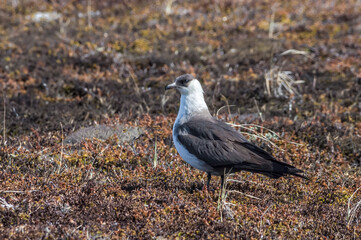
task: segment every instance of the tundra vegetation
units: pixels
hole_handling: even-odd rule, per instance
[[[40,1],[32,0],[2,0],[0,6],[0,227],[0,239],[48,238],[93,239],[318,239],[359,239],[361,234],[361,39],[361,2],[356,0],[342,1],[265,1],[207,0],[191,1],[159,0],[155,1],[75,0]],[[272,152],[276,158],[306,171],[309,181],[291,177],[275,179],[243,172],[228,177],[224,196],[219,196],[219,182],[212,180],[213,192],[201,190],[206,181],[206,174],[192,168],[179,157],[172,143],[171,131],[179,103],[178,93],[164,93],[164,86],[183,73],[194,74],[203,83],[206,100],[213,114],[233,124],[253,142]],[[134,130],[140,134],[122,139],[122,135]],[[98,133],[87,133],[84,129],[72,136],[81,127]]]

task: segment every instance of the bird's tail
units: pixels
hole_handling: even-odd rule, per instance
[[[294,167],[287,167],[287,171],[286,174],[287,174],[303,178],[304,179],[309,180],[309,178],[304,175],[303,176],[304,171],[296,168]]]
[[[262,149],[252,144],[248,143],[242,143],[240,150],[244,150],[244,148],[248,149],[250,154],[253,157],[247,161],[244,161],[238,166],[240,170],[244,170],[259,173],[268,176],[272,178],[278,178],[287,175],[291,175],[303,178],[308,179],[307,177],[303,175],[303,171],[287,163],[276,160],[275,158],[268,153]]]
[[[272,178],[278,178],[287,175],[291,175],[299,177],[304,179],[309,180],[309,178],[302,174],[305,172],[301,170],[290,165],[286,164],[285,165],[276,163],[272,170],[273,171],[260,171],[258,172],[262,174],[268,176]]]
[[[287,175],[291,175],[299,177],[305,179],[309,180],[304,174],[303,176],[303,171],[293,166],[286,163],[275,160],[276,159],[272,159],[269,161],[263,161],[259,163],[246,164],[242,164],[239,168],[235,168],[239,170],[244,170],[248,171],[265,175],[272,178],[278,178]]]

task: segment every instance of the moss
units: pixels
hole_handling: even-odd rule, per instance
[[[134,52],[139,53],[143,53],[147,52],[151,50],[151,45],[150,47],[149,41],[144,38],[139,38],[134,41],[132,45],[132,50],[133,48]]]
[[[357,239],[360,235],[359,210],[354,221],[348,223],[346,217],[349,199],[361,183],[359,141],[361,130],[359,98],[360,86],[357,80],[361,63],[354,53],[361,40],[350,27],[351,19],[357,19],[359,11],[355,4],[333,3],[332,11],[316,1],[301,7],[298,1],[279,2],[276,9],[273,2],[258,2],[216,1],[210,5],[207,1],[173,1],[169,14],[161,1],[132,1],[126,4],[110,1],[91,1],[91,9],[101,13],[92,17],[92,26],[88,27],[87,18],[75,17],[73,13],[87,13],[87,5],[72,0],[60,7],[44,0],[35,5],[32,1],[20,1],[17,7],[11,6],[11,0],[0,6],[0,45],[0,84],[6,98],[0,97],[0,113],[5,103],[5,140],[1,130],[0,139],[0,238],[68,238],[77,239],[90,238],[150,239],[154,238],[241,239],[277,238],[284,239],[318,239],[327,236],[342,236],[348,239]],[[282,136],[277,140],[267,130],[252,129],[271,139],[278,148],[270,147],[276,158],[303,169],[310,178],[309,182],[294,178],[270,179],[261,175],[241,172],[231,177],[241,181],[228,184],[228,189],[240,192],[229,192],[222,206],[218,206],[219,178],[213,177],[211,188],[215,191],[204,192],[202,188],[206,180],[206,174],[192,168],[183,161],[172,144],[171,130],[179,103],[177,94],[164,93],[164,85],[185,72],[195,74],[203,83],[207,102],[214,113],[224,105],[224,95],[229,105],[237,105],[230,116],[220,114],[230,122],[243,123],[248,121],[271,129]],[[122,123],[147,129],[139,139],[121,144],[117,139],[98,140],[91,137],[75,146],[64,145],[64,139],[81,126],[96,124],[113,124]],[[276,65],[306,81],[298,87],[300,95],[282,99],[265,94],[264,72]],[[32,23],[26,15],[45,10],[60,12],[64,18],[60,21]],[[275,11],[275,23],[282,24],[272,40],[268,38],[269,16]],[[280,56],[287,49],[305,50],[309,55]],[[243,115],[259,111],[264,115],[264,122],[257,117],[246,119]],[[152,166],[155,138],[157,142],[157,167]],[[351,200],[352,206],[360,200],[361,196],[358,191]],[[256,143],[265,145],[261,140],[253,139]]]

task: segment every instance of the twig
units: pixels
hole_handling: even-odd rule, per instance
[[[279,150],[284,152],[286,150],[284,150],[280,148],[276,145],[273,142],[263,135],[255,134],[244,132],[241,133],[251,136],[252,136],[265,141],[272,145],[274,147],[278,149]]]
[[[269,38],[273,38],[274,29],[275,23],[274,25],[275,12],[273,9],[272,14],[270,19],[269,32],[268,34]]]
[[[242,128],[256,132],[254,129],[248,128],[244,126],[248,126],[260,128],[266,130],[270,132],[278,138],[282,138],[281,136],[272,130],[268,128],[264,127],[260,125],[254,124],[229,124],[235,127],[239,127]]]
[[[19,193],[23,194],[27,192],[32,192],[41,191],[39,190],[28,190],[24,191],[16,190],[4,190],[0,191],[0,193]]]
[[[225,105],[227,106],[223,106],[218,109],[216,113],[217,118],[219,114],[219,113],[222,109],[227,107],[228,109],[228,111],[230,111],[230,107],[233,107],[237,105]]]
[[[264,237],[262,233],[263,225],[263,218],[264,216],[274,204],[272,203],[271,203],[266,210],[262,213],[260,223],[260,229],[261,239]]]
[[[268,128],[264,127],[260,125],[254,124],[239,124],[227,123],[234,127],[238,127],[246,129],[257,133],[258,132],[250,128],[244,127],[247,126],[248,126],[260,128],[268,131],[274,135],[279,139],[282,139],[282,137],[278,134],[272,130]],[[299,146],[303,146],[303,144],[297,143],[292,141],[288,141],[289,143]]]
[[[264,122],[264,120],[263,115],[258,106],[258,104],[256,100],[257,99],[254,99],[258,113],[260,117],[262,122]]]
[[[153,164],[153,168],[156,168],[157,166],[157,141],[155,138],[154,153]]]
[[[263,200],[259,198],[252,195],[246,194],[242,192],[235,190],[228,190],[229,194],[230,193],[234,192],[232,193],[238,193],[254,199],[261,200]]]
[[[127,68],[132,79],[134,83],[136,92],[138,96],[140,95],[140,91],[138,85],[138,80],[131,66],[129,65],[127,65]]]
[[[64,142],[63,131],[63,127],[61,122],[60,121],[61,131],[61,140],[62,138],[61,147],[61,154],[60,161],[60,165],[58,169],[58,173],[60,173],[62,165],[63,159],[63,154]]]
[[[357,209],[361,206],[361,200],[357,202],[355,206],[351,208],[351,201],[354,196],[361,188],[360,186],[351,196],[348,200],[348,204],[347,217],[348,222],[347,225],[349,225],[352,221],[354,218],[356,214]]]
[[[309,57],[309,54],[307,52],[299,50],[294,49],[291,49],[287,50],[280,54],[280,56],[291,55],[302,55],[308,57]]]
[[[5,148],[6,145],[6,102],[5,104],[6,99],[5,86],[4,84],[3,93],[3,106],[4,110],[3,115],[3,142]]]
[[[10,209],[14,209],[15,208],[13,204],[11,204],[7,203],[5,199],[4,198],[0,198],[0,206],[4,208]]]

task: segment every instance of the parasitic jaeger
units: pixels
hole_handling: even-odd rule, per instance
[[[271,155],[257,146],[251,143],[239,132],[227,124],[217,119],[212,117],[205,102],[202,87],[199,81],[189,74],[178,76],[173,83],[166,86],[164,90],[177,89],[181,94],[180,105],[178,114],[175,122],[173,126],[173,141],[178,152],[183,159],[193,167],[208,173],[207,186],[208,190],[212,174],[213,175],[221,176],[221,190],[223,187],[225,173],[234,173],[242,170],[265,175],[272,178],[278,178],[287,175],[292,175],[307,179],[306,177],[301,174],[303,171],[283,162],[277,160]]]

